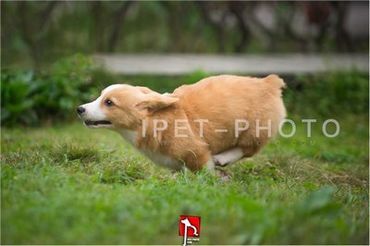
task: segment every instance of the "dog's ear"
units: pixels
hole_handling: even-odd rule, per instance
[[[142,93],[147,94],[155,92],[154,91],[146,87],[140,86],[136,86],[136,88],[138,88]]]
[[[158,93],[154,92],[146,94],[145,95],[142,100],[135,105],[136,108],[141,111],[146,111],[149,113],[153,113],[157,111],[170,106],[177,102],[179,99],[175,97],[173,97],[166,95],[162,95]]]

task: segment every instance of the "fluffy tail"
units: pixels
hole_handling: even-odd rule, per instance
[[[277,89],[282,89],[286,87],[286,85],[284,81],[278,76],[274,74],[271,74],[264,78],[265,82],[269,83],[272,86]]]

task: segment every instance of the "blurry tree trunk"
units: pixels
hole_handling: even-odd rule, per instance
[[[50,1],[44,10],[42,11],[41,16],[40,25],[41,31],[45,32],[48,24],[49,24],[52,14],[53,10],[54,10],[58,3],[57,1]]]
[[[300,50],[303,52],[307,51],[308,42],[305,38],[300,36],[300,35],[295,33],[293,29],[292,21],[294,17],[294,13],[297,11],[298,5],[300,3],[290,2],[285,2],[281,4],[286,4],[286,11],[282,12],[283,11],[278,11],[278,26],[282,26],[282,37],[286,36],[287,38],[292,40],[298,43]]]
[[[225,50],[225,19],[226,15],[225,12],[220,20],[221,21],[217,21],[213,19],[212,19],[208,9],[207,8],[207,2],[198,2],[199,1],[196,2],[200,10],[201,14],[202,17],[205,23],[210,26],[215,30],[217,38],[219,52],[224,52]]]
[[[184,23],[180,22],[186,18],[186,8],[185,4],[179,4],[176,2],[165,1],[161,2],[160,3],[162,7],[164,7],[165,11],[166,11],[170,37],[171,42],[169,44],[169,51],[174,52],[182,52],[186,49],[186,45],[183,41],[181,35],[182,37],[182,24]]]
[[[91,6],[93,25],[91,38],[94,39],[94,43],[95,47],[94,46],[95,51],[103,51],[104,43],[104,32],[102,15],[103,9],[102,11],[103,5],[102,7],[101,1],[93,1],[92,3],[91,1]]]
[[[325,1],[321,1],[323,2],[303,2],[302,5],[304,9],[305,16],[310,26],[312,26],[316,27],[318,31],[317,35],[313,38],[315,43],[316,49],[319,51],[321,51],[324,45],[324,41],[327,36],[327,31],[329,27],[329,18],[332,12],[332,10],[329,2]]]
[[[124,20],[127,14],[130,7],[132,6],[133,2],[134,1],[125,1],[117,11],[115,17],[113,24],[113,30],[110,36],[107,49],[109,52],[113,52],[115,49],[120,36]]]
[[[30,53],[30,55],[33,61],[35,66],[38,67],[39,63],[39,54],[36,42],[33,37],[33,31],[30,27],[30,23],[28,19],[27,18],[27,7],[28,3],[26,2],[19,2],[17,7],[20,14],[19,18],[21,34],[23,37],[23,39],[27,45]]]
[[[336,10],[336,17],[335,32],[335,36],[337,48],[340,51],[353,51],[353,47],[350,36],[349,35],[345,28],[345,23],[347,19],[347,12],[348,6],[345,6],[349,3],[343,2],[336,2],[332,4]]]
[[[50,22],[53,10],[54,10],[58,3],[57,1],[50,1],[46,7],[42,10],[40,12],[36,17],[29,14],[30,10],[28,9],[29,5],[27,2],[19,2],[17,6],[20,14],[19,19],[21,34],[29,49],[30,55],[33,61],[36,68],[39,67],[42,56],[42,40],[45,33]],[[36,18],[39,16],[41,18]],[[38,35],[35,34],[38,33]]]
[[[243,14],[244,10],[246,6],[246,2],[242,2],[234,1],[233,2],[229,2],[229,8],[231,12],[235,15],[236,19],[237,19],[238,27],[241,33],[241,40],[236,45],[234,49],[237,53],[244,51],[247,46],[250,39],[250,31],[246,21]]]
[[[254,15],[254,11],[252,8],[252,11],[248,11],[248,14],[246,14],[250,17],[248,19],[252,25],[253,24],[265,37],[265,43],[267,43],[267,50],[271,52],[275,52],[276,50],[276,43],[275,36],[274,32],[270,30],[260,22],[260,20]]]

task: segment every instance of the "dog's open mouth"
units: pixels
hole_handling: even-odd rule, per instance
[[[86,120],[85,123],[87,126],[91,126],[106,125],[110,125],[113,124],[109,121],[105,120],[96,121]]]

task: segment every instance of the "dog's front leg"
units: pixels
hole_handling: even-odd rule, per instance
[[[237,147],[231,149],[218,154],[213,156],[213,160],[215,165],[217,166],[221,166],[223,167],[229,164],[237,161],[241,159],[244,155],[243,151],[241,148]]]

